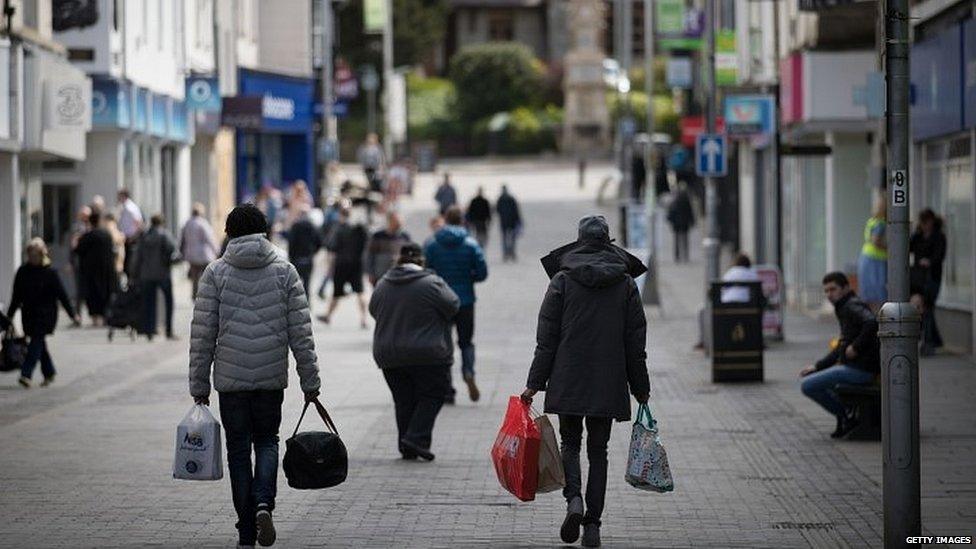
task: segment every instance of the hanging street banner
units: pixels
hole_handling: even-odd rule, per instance
[[[721,30],[716,33],[715,40],[715,82],[717,86],[735,86],[738,82],[737,66],[738,62],[736,47],[736,35],[734,30]]]
[[[387,0],[363,0],[364,32],[368,34],[383,34],[386,24],[386,14]]]
[[[655,3],[655,17],[657,32],[661,34],[671,34],[680,35],[684,33],[685,27],[685,4],[684,0],[657,0]]]

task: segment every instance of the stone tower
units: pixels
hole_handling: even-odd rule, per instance
[[[603,75],[603,61],[605,56],[601,42],[605,25],[604,2],[600,0],[569,0],[568,12],[570,43],[569,50],[565,57],[565,75],[564,79],[565,107],[563,134],[563,152],[581,157],[590,157],[602,154],[609,149],[611,142],[610,119],[605,97],[606,91]]]

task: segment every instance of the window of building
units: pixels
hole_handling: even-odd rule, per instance
[[[957,307],[971,308],[973,299],[974,267],[974,258],[971,240],[973,233],[974,177],[972,164],[971,141],[969,135],[928,143],[924,147],[924,184],[923,207],[931,208],[944,219],[947,242],[947,253],[943,269],[943,285],[939,300],[942,304]]]
[[[492,41],[511,41],[515,38],[514,19],[514,14],[510,11],[495,11],[488,14],[488,38]]]

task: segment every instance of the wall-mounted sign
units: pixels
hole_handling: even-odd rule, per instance
[[[386,26],[387,10],[387,0],[363,0],[364,33],[382,34]]]
[[[691,59],[687,57],[672,57],[667,60],[666,75],[667,85],[672,88],[690,89],[693,84],[693,64]]]
[[[44,83],[45,93],[43,106],[44,114],[44,126],[45,130],[66,131],[87,131],[91,129],[92,115],[92,88],[90,80],[86,78],[73,80],[49,80]]]
[[[749,95],[730,95],[725,98],[724,116],[726,124],[726,133],[733,137],[748,137],[770,135],[775,132],[774,115],[775,105],[773,96],[765,94],[753,94]]]
[[[222,102],[221,121],[222,125],[242,129],[247,129],[260,130],[263,124],[262,107],[263,97],[225,97]]]
[[[187,107],[193,110],[212,112],[219,112],[222,104],[219,86],[219,79],[216,77],[204,76],[194,76],[186,79],[185,84],[185,94]]]
[[[736,35],[734,30],[721,30],[715,34],[715,84],[718,86],[732,86],[737,84],[738,80],[738,74],[737,67],[738,61],[736,47]]]
[[[126,84],[113,79],[94,79],[92,83],[91,104],[91,110],[92,124],[97,127],[110,128],[129,128],[131,124],[131,101],[130,96],[131,88]]]
[[[658,0],[654,3],[655,7],[655,19],[657,31],[662,34],[682,34],[685,29],[685,4],[684,0]]]

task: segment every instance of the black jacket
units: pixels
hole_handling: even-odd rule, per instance
[[[18,309],[22,309],[22,322],[24,333],[29,336],[40,336],[52,334],[57,323],[58,313],[58,301],[72,318],[75,313],[57,272],[53,267],[24,264],[17,270],[14,281],[12,300],[7,315],[11,320]]]
[[[335,230],[326,246],[328,250],[335,253],[335,266],[363,268],[364,254],[369,237],[367,230],[360,224],[353,225],[348,223],[342,223]]]
[[[485,226],[491,221],[491,209],[490,204],[487,199],[479,195],[472,199],[468,207],[466,214],[466,221],[472,224]]]
[[[373,356],[379,367],[384,369],[417,366],[450,366],[453,362],[453,345],[451,335],[452,320],[459,308],[459,298],[442,279],[431,271],[414,266],[399,266],[390,270],[381,278],[370,299],[369,310],[376,322],[373,340]]]
[[[671,224],[674,231],[681,232],[686,231],[693,227],[695,222],[693,209],[690,198],[686,190],[678,190],[668,210],[667,217],[668,222]]]
[[[301,262],[310,263],[312,259],[322,246],[322,238],[320,232],[310,220],[303,217],[295,222],[290,229],[288,235],[288,249],[289,261],[294,264]]]
[[[564,251],[559,259],[561,269],[552,278],[539,314],[535,356],[528,377],[527,388],[546,392],[545,411],[551,413],[614,418],[621,421],[629,419],[631,407],[627,391],[636,396],[649,394],[649,382],[645,361],[646,321],[642,303],[625,256],[610,243],[579,243],[572,251]]]
[[[946,256],[947,246],[946,237],[941,228],[941,223],[937,223],[936,230],[927,238],[922,231],[918,230],[912,234],[909,245],[910,251],[914,257],[913,270],[916,270],[927,278],[937,283],[941,283],[944,261]],[[922,267],[917,263],[922,259],[928,259],[930,264],[928,268]]]
[[[506,192],[501,194],[497,201],[496,210],[498,214],[501,227],[505,229],[511,229],[519,227],[522,223],[519,205],[516,199],[510,194]]]
[[[838,346],[815,364],[817,371],[822,370],[838,364],[843,364],[877,374],[880,370],[880,346],[878,336],[878,323],[874,314],[866,304],[852,292],[834,304],[835,308],[835,313],[839,323],[841,332]],[[853,346],[857,354],[856,358],[848,359],[845,354],[846,349],[849,345]]]

